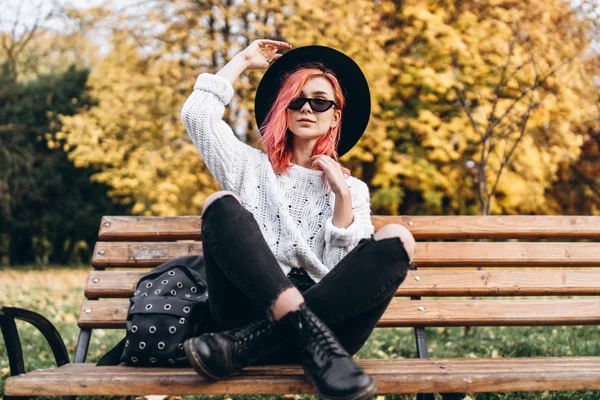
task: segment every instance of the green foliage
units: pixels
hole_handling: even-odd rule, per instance
[[[46,263],[51,262],[65,264],[72,260],[88,261],[94,241],[101,216],[112,211],[119,213],[125,209],[115,209],[106,195],[106,186],[96,183],[90,183],[90,177],[95,171],[91,169],[77,169],[67,158],[65,151],[69,146],[53,139],[53,134],[61,127],[56,116],[74,114],[80,109],[95,105],[87,92],[86,84],[89,72],[71,66],[65,72],[41,75],[35,80],[23,83],[16,81],[16,75],[8,62],[2,68],[3,89],[0,93],[0,162],[0,197],[3,201],[0,210],[0,238],[8,241],[5,257],[12,265],[36,262]]]

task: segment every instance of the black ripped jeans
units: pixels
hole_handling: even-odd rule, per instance
[[[233,195],[225,195],[212,202],[205,210],[202,220],[202,236],[209,296],[209,330],[214,331],[227,330],[267,316],[274,301],[282,291],[294,285],[283,272],[266,242],[251,212],[245,209]],[[409,258],[400,239],[396,237],[377,240],[372,236],[367,239],[362,239],[357,246],[340,261],[322,280],[303,291],[305,303],[334,333],[347,351],[352,355],[360,349],[369,337],[409,270]],[[292,350],[283,348],[260,363],[294,363]]]

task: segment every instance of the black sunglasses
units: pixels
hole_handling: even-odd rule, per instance
[[[318,112],[324,112],[328,110],[333,106],[338,106],[334,101],[317,98],[307,98],[299,97],[289,102],[288,109],[296,111],[300,110],[308,100],[310,106],[313,111]]]

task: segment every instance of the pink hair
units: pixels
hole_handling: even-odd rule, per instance
[[[329,80],[334,89],[334,99],[339,109],[343,110],[345,102],[342,89],[335,75],[320,63],[313,63],[304,65],[292,71],[286,75],[277,96],[260,129],[262,136],[259,141],[263,143],[275,172],[279,174],[286,172],[291,164],[292,154],[292,134],[288,127],[286,110],[288,105],[294,98],[298,97],[307,81],[316,77],[323,77]],[[331,141],[329,133],[325,134],[316,144],[313,150],[313,155],[323,154],[332,157],[337,163],[338,159],[337,147],[340,137],[341,122],[329,131],[335,140]],[[350,176],[350,170],[342,166],[342,172]]]

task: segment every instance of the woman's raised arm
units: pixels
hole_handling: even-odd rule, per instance
[[[264,39],[255,41],[231,60],[216,74],[203,73],[198,78],[194,86],[194,90],[183,105],[181,112],[181,119],[191,139],[211,173],[215,178],[223,190],[229,190],[239,194],[244,172],[248,171],[249,163],[258,162],[264,157],[264,153],[244,143],[238,139],[231,128],[223,119],[225,107],[233,99],[234,91],[232,84],[245,68],[252,69],[265,68],[268,64],[265,58],[272,60],[280,57],[276,53],[279,48],[292,47],[286,43],[273,41]]]

